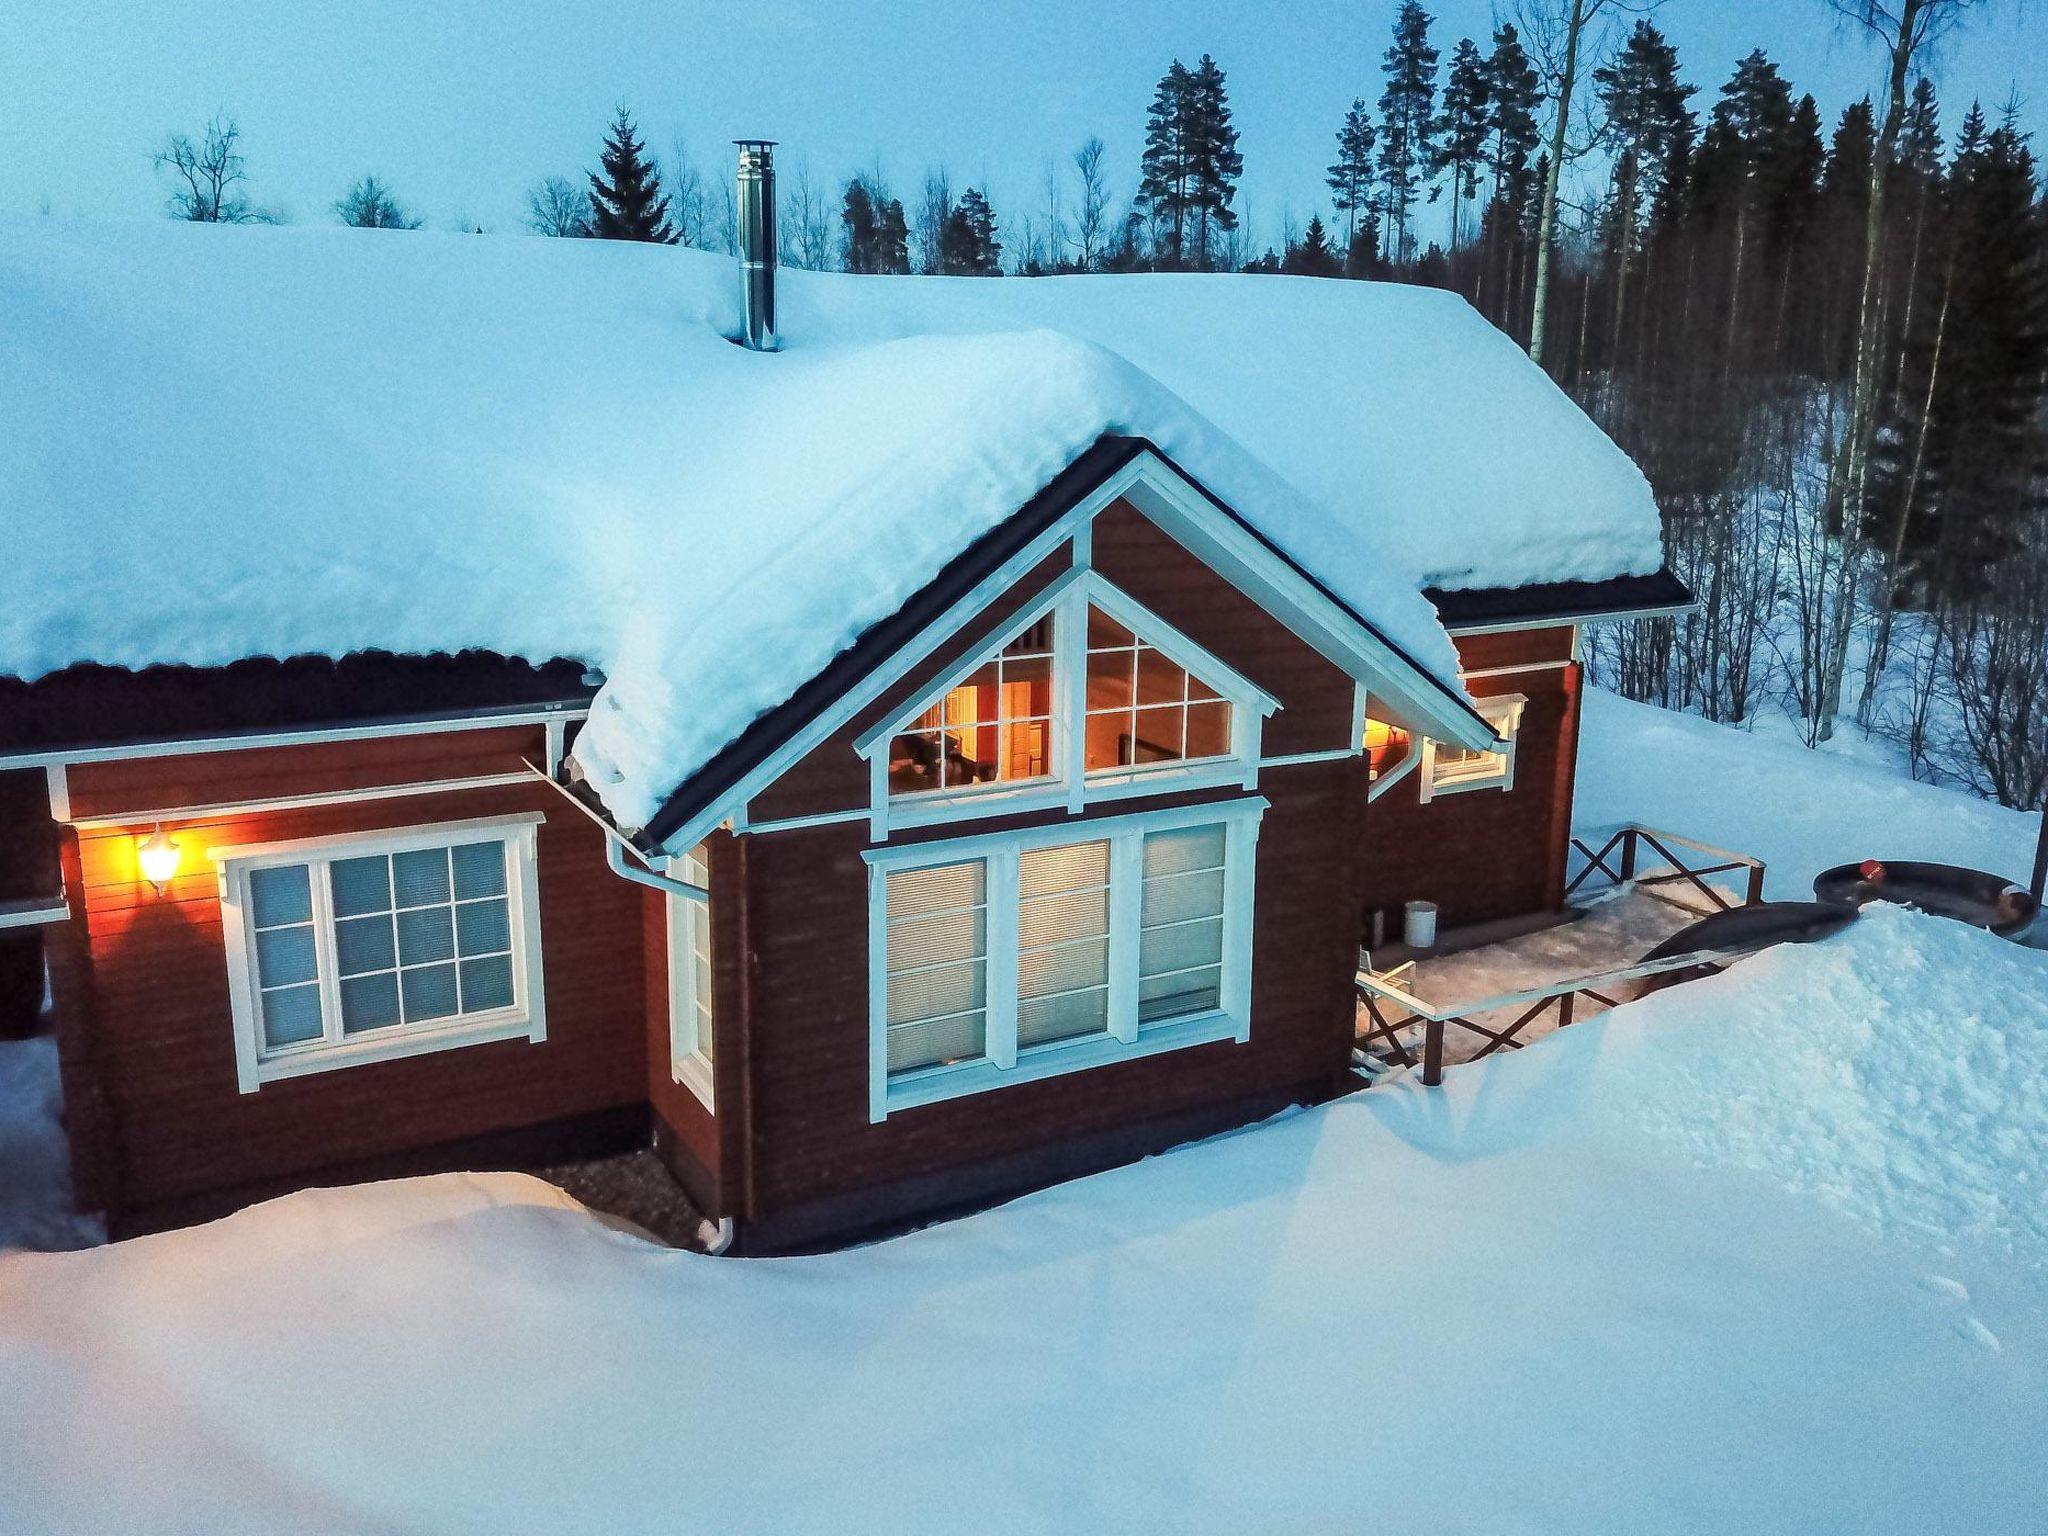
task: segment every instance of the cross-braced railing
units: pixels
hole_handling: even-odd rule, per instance
[[[1567,899],[1580,890],[1598,870],[1616,887],[1632,885],[1661,900],[1672,901],[1656,887],[1675,884],[1689,885],[1720,910],[1732,910],[1737,904],[1722,889],[1709,883],[1706,876],[1746,870],[1745,894],[1741,905],[1754,905],[1762,900],[1766,863],[1761,859],[1632,822],[1615,828],[1596,852],[1586,839],[1599,834],[1573,835],[1569,847],[1587,861],[1564,888]],[[1641,855],[1646,846],[1669,867],[1644,867]],[[1696,859],[1712,861],[1690,863],[1673,850],[1683,848]]]
[[[1360,969],[1355,980],[1371,1024],[1361,1037],[1365,1042],[1382,1042],[1389,1060],[1412,1069],[1419,1063],[1413,1049],[1399,1038],[1399,1031],[1418,1024],[1422,1025],[1421,1082],[1430,1087],[1442,1081],[1446,1029],[1456,1027],[1483,1038],[1486,1043],[1469,1059],[1476,1060],[1502,1049],[1518,1049],[1529,1042],[1517,1037],[1548,1010],[1556,1009],[1558,1028],[1572,1024],[1579,996],[1612,1008],[1621,1000],[1610,993],[1624,983],[1686,970],[1717,971],[1739,956],[1725,951],[1702,950],[1500,995],[1453,1007],[1436,1008],[1389,980]],[[1480,1016],[1513,1009],[1522,1010],[1503,1029],[1479,1022]],[[1401,1017],[1389,1018],[1390,1011],[1407,1010]]]

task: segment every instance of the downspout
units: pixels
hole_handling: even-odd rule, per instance
[[[1410,730],[1409,735],[1409,745],[1404,757],[1369,785],[1367,795],[1368,804],[1375,801],[1414,770],[1421,760],[1423,748],[1423,739],[1420,733]]]
[[[655,872],[646,857],[603,817],[575,795],[564,784],[522,756],[522,764],[533,775],[553,788],[605,833],[607,866],[621,878],[670,894],[708,903],[710,898],[708,889]],[[640,868],[628,863],[624,855],[630,849]]]

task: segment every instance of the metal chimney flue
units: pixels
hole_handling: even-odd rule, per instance
[[[741,343],[752,350],[773,351],[779,348],[775,308],[777,243],[773,156],[774,140],[738,140],[737,203],[739,255],[742,286],[743,320]]]

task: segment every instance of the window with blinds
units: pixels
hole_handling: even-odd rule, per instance
[[[517,826],[441,838],[422,833],[380,834],[218,853],[228,895],[227,939],[237,1014],[237,1052],[245,1092],[263,1079],[386,1054],[407,1054],[451,1031],[468,1031],[458,1043],[470,1043],[479,1025],[502,1026],[501,1035],[538,1028],[537,915],[532,901],[532,821],[523,817]]]
[[[1194,811],[1157,812],[1089,823],[1090,837],[1061,840],[1050,829],[972,840],[973,854],[926,864],[927,851],[880,852],[874,917],[878,959],[875,1110],[886,1112],[888,1088],[952,1075],[986,1086],[1159,1048],[1190,1022],[1210,1031],[1202,1038],[1245,1038],[1249,1002],[1251,857],[1262,800]]]

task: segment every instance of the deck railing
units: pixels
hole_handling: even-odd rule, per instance
[[[1412,1068],[1418,1064],[1412,1049],[1400,1040],[1397,1032],[1419,1023],[1422,1027],[1421,1082],[1434,1087],[1442,1082],[1446,1028],[1454,1025],[1484,1038],[1487,1043],[1470,1058],[1476,1060],[1502,1049],[1520,1049],[1527,1041],[1517,1038],[1524,1029],[1554,1007],[1559,1029],[1571,1025],[1580,995],[1611,1009],[1622,1000],[1606,994],[1624,983],[1685,970],[1718,970],[1739,956],[1727,951],[1702,950],[1446,1007],[1435,1008],[1393,982],[1361,969],[1355,982],[1372,1023],[1363,1039],[1384,1041],[1389,1056],[1400,1065]],[[1514,1008],[1524,1009],[1504,1028],[1496,1029],[1478,1022],[1476,1016]],[[1387,1007],[1408,1010],[1404,1017],[1389,1019]]]
[[[1762,901],[1766,865],[1762,859],[1715,846],[1699,840],[1630,822],[1615,828],[1596,852],[1587,842],[1598,832],[1572,836],[1569,847],[1587,861],[1565,886],[1565,896],[1570,899],[1598,870],[1615,887],[1633,885],[1658,899],[1672,901],[1655,887],[1683,883],[1693,888],[1721,911]],[[1708,882],[1707,875],[1746,871],[1744,901],[1733,902],[1724,891]],[[1641,854],[1645,846],[1667,865],[1646,870]],[[1673,850],[1685,848],[1695,861],[1690,863]]]

